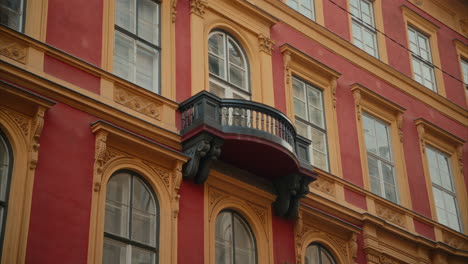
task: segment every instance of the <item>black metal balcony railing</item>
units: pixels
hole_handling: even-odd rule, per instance
[[[266,105],[250,101],[234,99],[222,99],[210,93],[204,91],[194,96],[181,104],[179,109],[181,113],[182,126],[181,133],[183,135],[201,125],[205,125],[226,133],[232,133],[253,136],[273,142],[282,146],[296,155],[302,163],[309,164],[308,149],[311,141],[298,135],[292,123],[289,118],[279,111]]]

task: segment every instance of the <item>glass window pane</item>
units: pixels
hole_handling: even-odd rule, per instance
[[[315,149],[319,150],[323,152],[326,152],[327,149],[326,144],[326,135],[322,132],[314,128],[311,128],[311,138],[310,138],[312,141],[311,146]]]
[[[132,33],[136,33],[135,24],[135,10],[136,0],[117,0],[115,9],[116,13],[115,21],[116,25],[117,25]]]
[[[305,83],[295,78],[293,78],[293,96],[304,102],[306,101],[305,94]]]
[[[6,188],[8,184],[8,180],[9,162],[9,156],[8,149],[6,143],[6,142],[2,136],[0,134],[0,200],[5,201],[6,201]]]
[[[143,183],[140,179],[136,178],[134,178],[133,185],[133,202],[132,207],[149,213],[154,214],[156,213],[156,209],[154,201],[153,196],[148,188],[145,183]]]
[[[388,161],[392,161],[392,156],[391,152],[390,139],[389,130],[388,126],[380,122],[376,121],[375,124],[378,148],[378,155]]]
[[[219,97],[224,98],[226,97],[225,90],[225,88],[212,81],[210,81],[210,92],[214,94]]]
[[[155,246],[156,222],[156,218],[155,214],[151,214],[134,208],[132,212],[132,239],[147,245]]]
[[[216,241],[215,246],[215,263],[218,264],[232,264],[233,262],[232,246],[231,242],[222,242]]]
[[[232,241],[232,218],[230,213],[228,212],[223,212],[218,215],[216,222],[215,231],[215,232],[217,240],[220,239],[224,241]]]
[[[210,54],[209,55],[209,72],[223,79],[225,79],[226,78],[225,73],[225,64],[224,60],[218,58]]]
[[[242,55],[242,53],[236,43],[234,43],[234,41],[228,38],[229,61],[229,62],[241,68],[245,69],[245,67],[243,59],[241,53]]]
[[[109,200],[106,201],[105,224],[105,232],[112,233],[124,237],[128,238],[128,227],[129,207]]]
[[[159,27],[159,20],[158,16],[159,10],[158,12],[159,5],[153,1],[145,0],[139,0],[138,3],[138,36],[147,41],[153,44],[158,44],[159,42],[158,38],[159,32],[158,33]]]
[[[312,137],[309,134],[309,129],[308,125],[296,119],[296,129],[298,134],[304,137],[308,138]]]
[[[326,154],[325,154],[322,152],[321,152],[314,150],[312,156],[312,165],[316,167],[325,171],[328,171],[328,163]]]
[[[209,52],[223,58],[224,56],[224,35],[219,33],[216,33],[211,35],[208,41]]]
[[[255,262],[255,258],[254,251],[250,250],[247,250],[236,248],[235,256],[235,260],[236,264],[254,264]]]
[[[114,73],[120,77],[129,81],[134,81],[135,77],[134,75],[135,63],[135,43],[133,39],[127,37],[123,34],[117,31],[115,33],[114,60]]]
[[[246,87],[245,83],[246,81],[246,75],[245,71],[238,68],[234,66],[230,65],[229,70],[229,82],[241,88],[245,89]]]
[[[465,85],[468,85],[468,61],[466,60],[462,60],[462,68],[463,78]]]
[[[156,92],[159,92],[154,90],[157,86],[158,80],[159,64],[158,66],[159,56],[159,52],[155,49],[149,47],[149,46],[138,43],[137,56],[137,62],[136,83],[141,86],[149,90]]]
[[[151,264],[155,263],[155,253],[150,251],[144,250],[133,246],[132,249],[132,255],[131,253],[132,259],[132,264]]]
[[[377,141],[374,123],[375,123],[375,121],[366,115],[363,115],[363,123],[365,140],[366,148],[367,151],[372,153],[377,154]]]
[[[127,253],[127,245],[106,238],[104,239],[103,254],[103,264],[124,264],[126,263]]]
[[[235,245],[236,249],[239,249],[252,250],[255,248],[253,238],[244,221],[237,216],[235,214],[234,219],[234,226]]]

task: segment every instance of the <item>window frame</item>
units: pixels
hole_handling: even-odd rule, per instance
[[[466,204],[468,200],[467,190],[464,188],[465,184],[465,180],[462,173],[463,165],[462,161],[463,151],[463,147],[465,141],[437,126],[429,121],[422,118],[418,118],[414,122],[418,132],[420,148],[420,152],[426,184],[426,188],[429,200],[432,219],[448,229],[461,233],[468,229],[468,208],[458,206],[460,231],[455,230],[439,222],[438,219],[434,195],[432,187],[432,180],[427,157],[426,148],[428,145],[432,148],[441,152],[449,157],[450,163],[452,170],[452,180],[454,184],[458,204]]]
[[[294,122],[300,121],[302,123],[306,125],[308,130],[311,129],[315,129],[321,132],[325,135],[325,141],[326,147],[325,145],[326,152],[324,153],[326,156],[326,169],[318,168],[326,172],[330,172],[330,154],[328,140],[329,136],[328,135],[326,115],[325,111],[324,93],[323,89],[318,88],[295,74],[292,74],[292,83],[296,79],[304,84],[305,96],[306,100],[305,105],[306,103],[306,109],[305,109],[308,120],[306,120],[294,113]],[[312,123],[310,120],[309,111],[308,112],[309,106],[308,98],[307,94],[307,90],[310,86],[312,89],[319,90],[320,94],[322,106],[322,114],[323,124],[324,128]],[[313,163],[313,159],[314,155],[312,153],[314,150],[311,143],[309,147],[309,152],[310,162],[312,166],[317,167]],[[293,90],[293,101],[294,101],[295,95]],[[305,137],[311,140],[311,138]],[[295,108],[294,102],[293,102],[294,107]]]
[[[300,6],[305,7],[302,5],[303,1],[308,1],[306,0],[283,0],[284,3],[290,8],[296,12],[300,14],[308,19],[313,21],[316,22],[317,20],[316,1],[318,0],[308,0],[311,1],[311,7],[312,9],[310,10],[312,15],[313,16],[309,17],[304,14],[287,3],[290,1],[295,1],[300,8]]]
[[[296,76],[322,91],[323,92],[324,120],[326,122],[327,140],[329,170],[328,172],[317,169],[320,173],[333,174],[342,177],[342,172],[339,137],[336,107],[336,94],[337,80],[342,74],[338,72],[289,44],[284,44],[279,48],[283,55],[286,105],[286,114],[295,124],[294,101],[293,96],[292,77]]]
[[[128,224],[127,222],[129,237],[131,237],[132,217],[132,213],[133,205],[132,207],[133,195],[133,183],[135,178],[139,179],[148,189],[150,194],[155,202],[155,215],[156,219],[155,236],[155,248],[140,242],[135,241],[130,238],[125,238],[115,234],[109,233],[105,231],[105,224],[103,231],[103,247],[106,239],[120,243],[141,249],[153,252],[155,253],[155,262],[152,264],[158,264],[160,256],[159,246],[160,226],[160,210],[159,201],[155,192],[149,183],[141,175],[134,171],[125,169],[115,171],[105,184],[107,184],[111,181],[114,176],[120,173],[127,173],[131,177],[130,184],[129,192],[130,205],[129,203]],[[106,194],[105,200],[107,203],[107,192]],[[104,249],[103,251],[103,258],[104,256]],[[105,212],[104,214],[104,220],[105,218]]]
[[[440,95],[445,97],[446,93],[444,81],[443,74],[441,70],[441,58],[440,60],[438,41],[437,35],[439,27],[428,20],[424,18],[411,9],[404,5],[400,7],[402,13],[405,26],[406,41],[408,52],[408,56],[411,72],[411,78],[418,84],[419,84],[426,89],[428,89]],[[428,38],[428,42],[431,50],[430,51],[432,60],[432,64],[434,67],[433,75],[434,75],[435,90],[433,90],[416,81],[415,77],[413,61],[413,53],[410,48],[409,27],[415,30]]]
[[[406,109],[378,94],[358,83],[356,83],[350,86],[354,99],[356,114],[356,122],[361,160],[361,166],[363,177],[363,187],[371,192],[370,179],[367,157],[367,151],[365,143],[363,120],[362,116],[365,112],[389,125],[390,129],[390,140],[394,161],[394,177],[397,188],[397,198],[398,204],[412,210],[412,206],[406,167],[405,153],[403,147],[403,125],[404,113]],[[383,197],[373,193],[375,196],[390,202],[395,203]]]
[[[354,38],[355,33],[353,29],[355,25],[360,27],[361,32],[365,30],[373,34],[373,40],[375,43],[375,55],[371,54],[365,50],[365,46],[363,34],[361,34],[362,39],[361,41],[363,44],[363,48],[358,47],[370,55],[378,59],[380,58],[379,50],[379,44],[376,24],[376,17],[374,7],[374,2],[369,0],[356,0],[359,5],[359,13],[362,17],[361,2],[367,2],[370,6],[372,24],[368,24],[363,21],[361,17],[357,17],[350,11],[351,22],[351,37],[353,44],[357,46],[356,43],[355,36]],[[352,7],[351,0],[349,2],[349,11]]]
[[[384,176],[380,165],[379,168],[379,175],[378,175],[380,183],[380,191],[381,195],[377,194],[372,191],[372,184],[370,184],[369,190],[373,193],[387,200],[397,204],[400,204],[399,190],[396,176],[395,155],[393,151],[392,129],[390,124],[366,111],[363,111],[362,115],[362,119],[366,118],[373,119],[374,122],[380,123],[384,125],[388,135],[386,143],[390,145],[390,156],[391,160],[387,160],[380,156],[373,153],[371,153],[367,150],[365,130],[363,126],[364,136],[364,144],[366,148],[366,152],[367,168],[369,172],[369,165],[368,163],[369,155],[378,161],[386,164],[392,166],[392,175],[394,183],[396,201],[392,201],[388,199],[385,195],[385,185]],[[371,177],[368,172],[369,180],[370,182]]]
[[[215,84],[224,88],[226,93],[229,91],[229,93],[234,94],[232,90],[236,91],[235,94],[239,94],[246,95],[246,100],[251,100],[252,96],[251,84],[250,75],[251,77],[250,69],[250,65],[248,56],[245,50],[239,41],[232,35],[228,32],[219,28],[213,28],[210,32],[206,41],[208,43],[212,35],[217,34],[223,34],[223,42],[224,52],[223,56],[224,64],[224,73],[226,77],[226,80],[210,72],[209,65],[209,58],[212,54],[209,50],[209,44],[207,43],[208,48],[207,65],[208,63],[208,89],[210,89],[210,83],[213,81]],[[229,79],[230,74],[229,69],[229,63],[230,65],[228,50],[228,46],[229,40],[232,40],[239,50],[240,50],[241,56],[244,61],[245,65],[246,81],[245,80],[246,90],[230,82]],[[213,56],[220,57],[217,55],[213,54]],[[224,97],[227,98],[232,98],[230,97]],[[238,68],[240,67],[234,66]]]
[[[135,0],[135,15],[134,19],[135,27],[135,34],[117,25],[116,20],[114,23],[113,60],[112,58],[113,66],[115,66],[115,41],[117,32],[121,34],[124,38],[128,38],[133,40],[134,45],[132,54],[135,59],[135,64],[133,68],[134,76],[135,80],[128,80],[121,77],[115,73],[115,67],[113,67],[112,73],[116,76],[154,93],[161,94],[162,86],[161,78],[162,74],[161,64],[162,58],[162,24],[161,26],[162,18],[162,5],[161,1],[157,0]],[[136,80],[137,76],[137,61],[136,61],[138,50],[139,43],[157,51],[158,61],[154,64],[157,68],[157,76],[152,76],[153,78],[157,77],[156,87],[151,87],[151,89],[138,85]],[[154,44],[138,36],[138,27],[139,21],[138,13],[139,15],[138,6],[139,2],[143,2],[145,1],[151,2],[157,4],[157,11],[159,30],[158,28],[157,44]],[[115,5],[114,15],[116,18],[117,5]]]
[[[0,201],[0,206],[4,208],[4,211],[1,219],[2,223],[0,227],[0,261],[2,257],[4,241],[6,229],[6,223],[8,212],[9,199],[10,189],[12,178],[12,174],[14,163],[14,159],[13,150],[11,145],[5,133],[4,133],[0,127],[0,138],[5,144],[6,149],[8,157],[7,166],[7,171],[6,175],[7,181],[5,189],[5,202]]]
[[[307,249],[312,246],[317,246],[319,254],[318,253],[319,258],[319,262],[316,264],[322,264],[322,258],[321,254],[320,254],[322,250],[324,251],[326,255],[327,255],[331,258],[333,263],[331,264],[337,264],[336,257],[334,257],[334,256],[326,246],[321,243],[315,241],[311,243],[306,247],[305,252],[307,252]],[[306,254],[304,254],[304,264],[305,262]],[[312,264],[311,262],[310,264]]]
[[[462,84],[463,87],[466,100],[466,104],[468,105],[468,79],[464,79],[463,64],[462,66],[463,61],[467,62],[468,64],[468,46],[466,45],[461,41],[457,39],[453,40],[456,49],[458,61],[460,66],[460,79],[463,83]]]
[[[26,14],[27,14],[26,10],[27,4],[27,0],[20,0],[22,5],[21,10],[22,8],[22,13],[20,21],[21,25],[19,30],[18,31],[18,32],[25,33],[26,29]],[[17,30],[3,24],[2,25],[14,30]]]
[[[234,223],[234,217],[236,216],[243,221],[244,224],[246,225],[247,229],[251,236],[254,244],[255,262],[253,263],[257,264],[258,262],[258,254],[257,243],[255,235],[248,221],[243,216],[233,209],[222,209],[218,214],[215,221],[215,227],[218,220],[219,215],[226,212],[230,213],[232,223]],[[234,226],[233,224],[232,233],[232,238],[233,236],[232,242],[233,246],[232,248],[233,252],[231,252],[233,257],[233,264],[237,263],[236,262],[236,257],[235,250],[236,252],[235,242],[235,235]],[[216,244],[216,231],[214,240]],[[216,245],[215,246],[215,255],[216,253]]]

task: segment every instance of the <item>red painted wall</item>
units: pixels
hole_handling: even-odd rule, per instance
[[[414,220],[415,231],[423,236],[424,236],[432,240],[435,240],[435,232],[433,227],[432,226],[414,219],[413,222]]]
[[[295,263],[295,244],[294,237],[295,239],[294,226],[294,221],[284,219],[284,218],[272,215],[273,244],[274,258],[276,264]]]
[[[44,128],[40,140],[39,159],[35,175],[26,261],[29,264],[52,264],[56,263],[81,264],[86,263],[87,257],[91,197],[92,193],[92,182],[95,138],[89,126],[96,118],[63,104],[59,103],[46,112]]]
[[[84,2],[80,0],[48,0],[48,14],[46,42],[51,45],[97,66],[101,66],[102,38],[103,8],[103,0],[91,0]]]
[[[190,4],[188,0],[184,0],[182,1],[178,1],[177,7],[176,30],[177,34],[176,35],[176,83],[177,88],[176,95],[176,101],[181,102],[187,99],[191,96],[191,52],[190,29]]]
[[[57,59],[47,55],[45,55],[44,60],[44,72],[68,82],[72,84],[98,94],[100,93],[100,78],[96,76],[75,67],[69,65]]]
[[[178,264],[200,264],[204,263],[204,192],[203,185],[197,185],[189,181],[183,181],[181,185],[180,192],[179,212],[178,221]]]
[[[325,21],[325,27],[341,37],[349,41],[350,39],[350,34],[349,15],[347,12],[348,7],[347,0],[323,0],[323,6],[324,10],[323,10]]]
[[[365,198],[365,196],[361,194],[351,190],[347,188],[344,188],[345,200],[349,203],[354,205],[365,210],[367,210],[366,196]]]

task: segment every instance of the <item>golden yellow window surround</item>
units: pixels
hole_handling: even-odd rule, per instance
[[[206,263],[215,264],[215,229],[216,219],[218,215],[222,210],[229,209],[234,211],[243,216],[246,221],[249,225],[255,238],[257,253],[257,264],[266,264],[273,263],[273,254],[272,215],[271,205],[275,199],[275,195],[259,189],[249,184],[245,183],[216,171],[212,170],[210,176],[205,184],[204,189],[205,218],[204,222],[205,234],[205,259]]]
[[[388,64],[388,58],[386,44],[386,39],[384,35],[384,30],[383,13],[382,0],[370,0],[373,8],[374,14],[373,12],[374,17],[375,29],[377,30],[376,34],[377,46],[379,57],[378,59],[387,64]],[[348,13],[348,18],[350,37],[351,42],[354,42],[352,27],[352,17],[351,13]],[[350,1],[347,1],[347,10],[351,10],[350,7]],[[367,56],[363,54],[362,56]]]
[[[220,29],[225,31],[232,35],[240,44],[244,50],[248,59],[250,71],[248,75],[250,79],[251,95],[252,101],[260,102],[274,107],[274,97],[272,67],[271,51],[274,47],[270,37],[270,27],[277,22],[277,19],[261,10],[247,1],[235,0],[213,0],[209,1],[201,0],[191,0],[191,13],[190,17],[191,29],[191,59],[192,95],[209,88],[208,48],[208,35],[214,29]]]
[[[422,118],[414,120],[419,136],[420,150],[425,177],[427,190],[433,219],[437,221],[437,216],[432,188],[432,182],[429,169],[429,166],[426,155],[426,145],[433,147],[444,153],[450,157],[450,164],[452,168],[452,176],[454,183],[461,216],[461,220],[460,224],[464,233],[468,234],[468,209],[465,205],[468,203],[465,181],[463,175],[463,162],[462,158],[463,154],[463,146],[465,141],[455,136],[434,124]],[[438,239],[442,240],[442,234],[439,232],[435,232]]]
[[[175,8],[178,3],[173,0],[162,0],[160,3],[160,36],[161,58],[160,65],[164,65],[164,67],[160,67],[160,95],[175,101],[176,95],[175,60]],[[109,72],[113,72],[114,41],[115,21],[115,0],[103,0],[103,27],[102,50],[102,62],[101,68]]]
[[[363,112],[366,112],[388,124],[391,130],[391,141],[394,160],[398,194],[400,203],[404,207],[411,209],[412,207],[406,168],[403,146],[403,133],[402,129],[404,108],[392,102],[360,84],[356,83],[351,86],[351,90],[353,94],[356,111],[356,120],[358,132],[358,139],[361,157],[361,165],[363,176],[364,188],[370,191],[370,181],[367,160],[367,152],[365,144],[364,131],[362,120]]]
[[[117,171],[123,169],[134,171],[145,178],[155,193],[160,206],[159,224],[158,253],[159,263],[177,263],[177,226],[179,207],[179,190],[182,179],[182,166],[188,159],[185,155],[104,122],[100,121],[92,125],[92,132],[96,135],[94,171],[93,176],[93,188],[89,190],[92,194],[88,251],[88,264],[99,264],[102,260],[106,190],[108,180]]]
[[[7,215],[1,263],[16,263],[20,264],[25,263],[27,241],[28,235],[32,194],[35,171],[38,160],[39,140],[45,120],[44,119],[45,112],[55,104],[54,102],[7,83],[0,81],[0,128],[5,135],[12,148],[13,156],[13,164],[11,176],[10,189],[8,200],[9,209]]]
[[[462,61],[463,60],[467,61],[468,63],[468,46],[466,45],[461,41],[457,39],[456,38],[453,42],[456,48],[457,54],[458,63],[460,70],[460,76],[458,79],[462,82],[461,85],[465,95],[467,107],[468,105],[468,93],[466,88],[465,87],[465,83],[468,83],[468,80],[464,80],[463,76]]]
[[[438,26],[427,20],[403,4],[400,8],[402,12],[405,25],[405,31],[407,42],[409,61],[411,68],[411,73],[414,79],[414,73],[412,59],[412,54],[409,48],[409,41],[408,28],[411,27],[422,33],[428,37],[430,45],[432,59],[432,63],[434,66],[434,74],[436,81],[436,85],[437,93],[445,97],[446,93],[443,75],[440,58],[438,45],[437,32],[439,28]]]
[[[327,137],[327,142],[330,160],[330,172],[342,177],[340,151],[337,119],[336,112],[336,98],[337,80],[341,74],[319,61],[309,56],[286,42],[279,48],[283,55],[285,81],[286,113],[290,120],[295,120],[294,115],[292,76],[297,76],[318,88],[323,92],[324,109],[325,113]]]
[[[296,263],[303,264],[307,247],[312,243],[316,242],[321,244],[327,248],[332,254],[335,259],[339,263],[354,263],[357,256],[358,245],[357,244],[357,236],[361,230],[360,228],[349,223],[334,217],[322,211],[306,205],[302,205],[295,226]],[[328,232],[333,229],[333,232]]]

